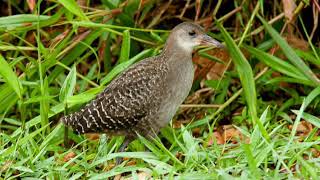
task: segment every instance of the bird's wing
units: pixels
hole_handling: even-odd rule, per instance
[[[107,88],[92,101],[84,107],[78,112],[71,116],[72,122],[66,124],[70,125],[77,131],[81,133],[90,132],[95,132],[113,130],[126,130],[133,127],[142,119],[158,107],[160,102],[161,92],[161,85],[165,75],[165,71],[154,64],[144,60],[144,61],[130,68],[111,82]],[[149,59],[150,62],[153,59]]]

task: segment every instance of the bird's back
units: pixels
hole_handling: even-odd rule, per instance
[[[148,128],[152,123],[150,117],[157,112],[161,103],[161,97],[165,92],[165,88],[162,87],[166,78],[167,69],[166,65],[159,62],[155,56],[142,61],[129,68],[121,74],[108,85],[105,90],[101,93],[93,100],[79,111],[64,117],[61,119],[63,123],[71,127],[79,133],[100,132],[117,135],[124,135],[129,136],[135,134],[135,130],[146,135]]]

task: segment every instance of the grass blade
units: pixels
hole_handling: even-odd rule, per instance
[[[17,94],[21,100],[22,98],[22,87],[18,78],[14,72],[12,70],[10,66],[7,62],[0,53],[0,74],[10,86]]]
[[[320,128],[320,118],[319,118],[308,113],[303,112],[302,114],[302,118],[312,124],[318,128]],[[295,110],[292,110],[292,112],[294,112],[297,116],[299,112],[300,111]]]
[[[120,56],[118,62],[121,63],[129,60],[130,50],[130,34],[129,30],[125,30],[123,33],[122,43]]]
[[[40,102],[40,111],[41,123],[42,127],[43,127],[47,126],[46,133],[50,133],[50,127],[46,125],[50,124],[49,123],[49,112],[50,106],[49,108],[49,103],[48,99],[44,98],[49,96],[49,92],[48,81],[47,77],[44,79],[43,86],[41,86],[41,94],[43,97],[42,101],[41,99]]]
[[[244,46],[247,50],[261,61],[273,69],[282,73],[288,76],[298,79],[306,81],[310,80],[302,73],[295,67],[287,62],[280,59],[267,53],[260,50],[259,49],[248,46]]]
[[[60,102],[64,102],[64,101],[67,97],[72,96],[76,83],[76,69],[74,65],[73,67],[66,78],[61,88],[60,94],[59,97]]]
[[[301,119],[303,118],[304,112],[307,107],[315,98],[319,96],[320,92],[320,86],[319,86],[309,93],[309,95],[304,99],[300,108],[298,111],[292,111],[297,115],[292,128],[289,140],[281,154],[280,159],[282,161],[284,159],[285,155],[289,149],[293,142]],[[280,161],[278,161],[278,165],[277,163],[276,169],[279,169],[281,164],[280,165]],[[312,120],[314,120],[313,118],[310,123],[312,123]],[[313,117],[309,117],[310,119]],[[316,121],[317,123],[317,118]]]
[[[294,64],[297,69],[312,81],[318,86],[320,85],[320,81],[316,76],[311,70],[295,52],[281,36],[276,30],[272,28],[272,26],[267,23],[262,17],[258,15],[258,17],[267,31],[277,44],[279,45],[283,52],[291,63]]]
[[[314,168],[312,166],[308,161],[304,160],[301,156],[297,156],[298,163],[299,161],[301,164],[306,170],[310,175],[312,178],[310,179],[317,179],[318,176],[319,178],[319,173],[317,176],[317,172],[320,172],[318,171]]]
[[[257,123],[262,134],[267,140],[271,140],[267,133],[266,129],[263,126],[257,115],[257,100],[256,93],[255,84],[253,76],[253,73],[250,65],[243,54],[242,53],[231,37],[220,23],[218,23],[218,26],[224,38],[229,51],[231,57],[236,66],[237,71],[239,75],[244,91],[246,100],[248,105],[250,114],[252,119],[254,123]]]
[[[261,179],[260,172],[259,174],[259,169],[257,168],[257,164],[254,157],[252,153],[252,151],[250,147],[250,144],[243,144],[242,146],[247,158],[250,171],[251,171],[252,175],[254,178],[255,179]]]
[[[100,87],[93,88],[80,94],[79,94],[72,96],[66,97],[66,102],[67,100],[68,107],[72,107],[73,105],[80,104],[87,102],[94,98],[97,94],[101,92],[104,88],[103,86],[98,86]]]
[[[78,16],[83,20],[89,20],[83,12],[81,8],[77,5],[76,1],[72,0],[58,0],[58,2],[59,2],[67,9],[72,13]]]
[[[3,17],[0,18],[0,28],[5,28],[9,30],[11,30],[17,27],[25,27],[27,23],[28,24],[34,24],[48,20],[51,17],[49,16],[43,15],[37,16],[39,15],[27,14],[18,14],[20,15],[15,15],[11,16]]]
[[[314,86],[314,83],[309,80],[310,79],[305,80],[293,78],[287,77],[280,77],[282,76],[273,78],[266,82],[266,84],[271,84],[284,82],[291,83],[302,84],[310,86]]]

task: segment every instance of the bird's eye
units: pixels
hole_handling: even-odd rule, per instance
[[[188,34],[191,36],[195,36],[196,34],[196,32],[194,31],[190,31]]]

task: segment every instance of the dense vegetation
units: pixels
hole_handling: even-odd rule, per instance
[[[141,179],[146,178],[209,179],[238,177],[255,179],[268,178],[285,179],[289,178],[308,179],[316,179],[320,174],[320,95],[320,40],[318,23],[320,8],[319,2],[285,0],[281,1],[246,1],[198,0],[194,1],[124,0],[103,0],[99,1],[81,0],[27,1],[11,0],[0,3],[0,179],[12,179],[29,177],[55,179],[89,179],[124,178]],[[127,152],[116,153],[124,138],[96,134],[78,135],[69,130],[70,143],[64,144],[64,128],[58,119],[65,114],[74,111],[93,98],[119,73],[134,63],[146,57],[153,56],[160,52],[171,28],[183,21],[193,21],[203,26],[210,36],[226,44],[226,51],[202,47],[196,49],[193,60],[196,68],[193,90],[173,120],[171,124],[164,128],[156,139],[148,140],[142,137],[130,144]],[[115,157],[124,157],[125,161],[121,165],[115,166]]]

